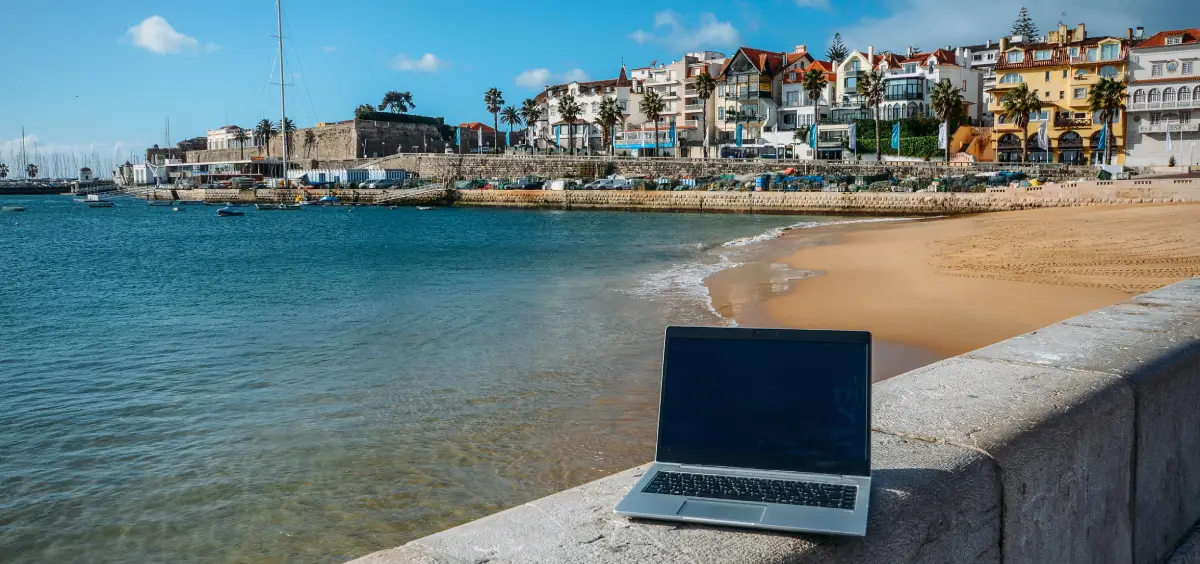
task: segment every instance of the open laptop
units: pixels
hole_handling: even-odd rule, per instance
[[[668,327],[666,335],[655,463],[616,507],[617,515],[777,530],[865,536],[870,488],[870,432],[871,334],[864,332],[729,328]]]

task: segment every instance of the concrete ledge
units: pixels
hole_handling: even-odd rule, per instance
[[[873,490],[867,538],[845,539],[628,520],[611,511],[646,468],[639,467],[354,561],[358,563],[559,562],[738,562],[751,564],[785,562],[1090,562],[1200,563],[1200,537],[1188,538],[1200,517],[1200,326],[1200,279],[1191,280],[891,379],[874,387]]]

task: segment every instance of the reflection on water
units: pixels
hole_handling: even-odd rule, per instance
[[[358,557],[651,459],[663,325],[718,323],[699,280],[742,256],[720,244],[789,224],[795,219],[766,216],[440,209],[432,211],[331,208],[217,219],[214,208],[197,207],[182,215],[125,200],[109,210],[78,207],[63,197],[15,199],[30,211],[0,216],[0,320],[0,562],[268,561],[327,562]]]

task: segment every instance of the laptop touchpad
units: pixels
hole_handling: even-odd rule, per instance
[[[687,500],[677,512],[679,516],[727,521],[752,523],[760,521],[765,511],[766,506],[714,501]]]

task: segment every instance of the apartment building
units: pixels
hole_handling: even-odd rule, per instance
[[[600,103],[607,99],[615,99],[624,113],[626,126],[639,124],[645,121],[638,108],[640,97],[639,91],[644,88],[641,82],[630,78],[626,68],[622,66],[617,78],[604,80],[577,82],[550,86],[535,97],[542,111],[542,116],[530,134],[536,148],[556,147],[565,150],[588,153],[602,152],[606,150],[603,144],[602,130],[597,123]],[[559,101],[566,95],[571,95],[582,110],[573,123],[567,123],[558,109]]]
[[[654,91],[662,97],[666,108],[660,121],[658,146],[661,153],[676,156],[702,156],[706,126],[710,139],[715,139],[716,103],[711,97],[707,104],[700,97],[695,85],[696,77],[705,73],[716,78],[728,57],[722,53],[714,51],[687,52],[680,60],[665,64],[653,64],[648,67],[634,69],[629,73],[632,79],[641,83],[645,91]],[[645,122],[635,128],[626,127],[618,136],[618,148],[642,154],[654,149],[654,122]]]
[[[945,81],[960,89],[963,98],[966,115],[977,122],[980,118],[980,91],[983,80],[982,70],[969,67],[970,56],[965,49],[941,49],[921,54],[910,47],[904,58],[894,55],[883,56],[875,68],[884,74],[885,96],[880,108],[880,119],[928,118],[935,116],[931,102],[931,92],[935,84]]]
[[[1196,141],[1200,140],[1200,40],[1200,28],[1163,31],[1144,40],[1131,49],[1129,60],[1129,81],[1127,86],[1128,138],[1126,166],[1167,166],[1173,156],[1180,166],[1200,163],[1200,155],[1195,154]],[[1172,145],[1168,151],[1167,140],[1169,134]],[[1140,27],[1134,38],[1141,34]]]

